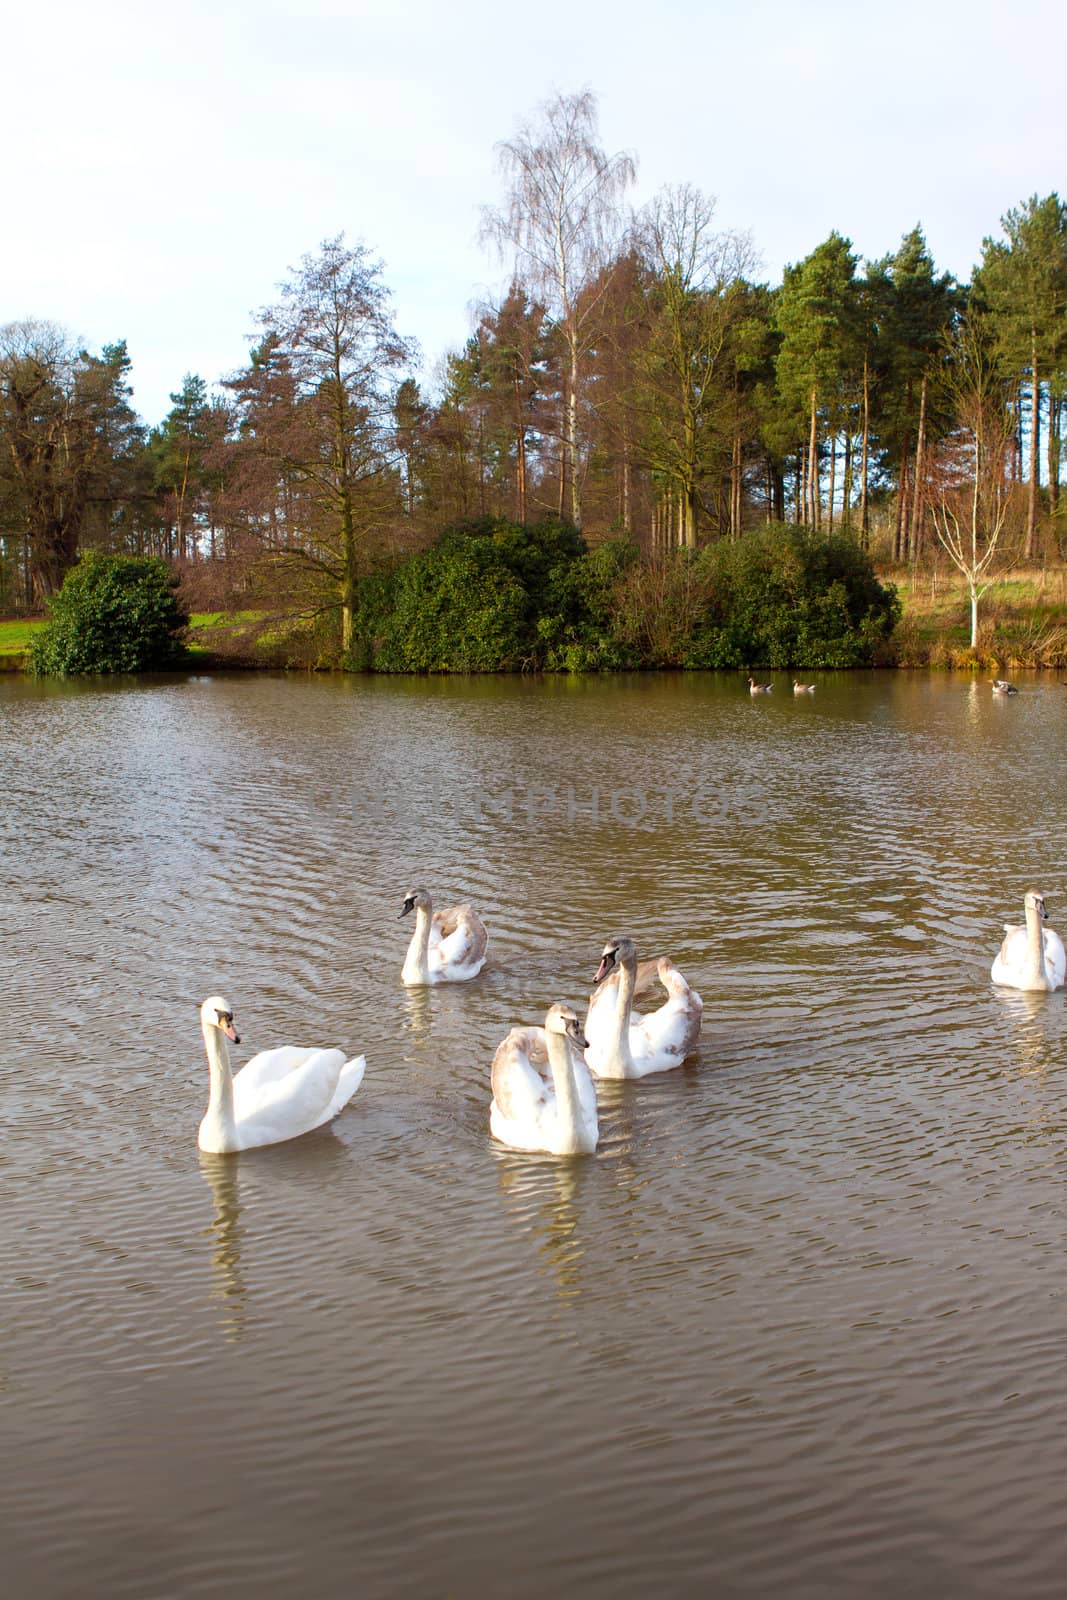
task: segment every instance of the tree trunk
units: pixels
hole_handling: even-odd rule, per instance
[[[1040,419],[1041,397],[1038,368],[1037,339],[1036,325],[1031,326],[1031,409],[1030,458],[1025,557],[1029,561],[1033,561],[1035,549],[1040,477]]]
[[[527,497],[526,466],[525,425],[520,382],[516,375],[514,383],[516,406],[516,426],[517,456],[516,460],[517,520],[521,525],[526,522],[526,501]]]
[[[922,524],[921,520],[923,485],[923,473],[928,385],[928,377],[925,373],[922,379],[919,422],[916,449],[912,503],[911,526],[912,550],[917,560],[922,554]]]
[[[811,404],[808,483],[809,493],[809,525],[815,530],[818,526],[819,484],[817,420],[817,392],[814,386],[811,393]]]
[[[836,484],[836,450],[837,438],[836,433],[832,433],[830,443],[830,463],[827,536],[828,538],[832,536],[834,524],[834,515]]]
[[[1053,519],[1057,517],[1059,509],[1059,485],[1063,402],[1061,398],[1050,389],[1050,410],[1047,447],[1050,512]]]
[[[860,516],[861,542],[864,549],[869,548],[869,511],[868,488],[869,462],[869,364],[866,352],[864,356],[863,377],[861,471],[861,493]]]

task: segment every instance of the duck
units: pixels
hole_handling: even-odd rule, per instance
[[[410,891],[403,900],[400,918],[416,911],[416,923],[401,972],[402,982],[408,986],[414,986],[472,979],[480,973],[485,962],[488,948],[488,933],[480,915],[469,905],[464,904],[434,913],[430,894],[421,886]]]
[[[1064,945],[1059,935],[1043,925],[1048,915],[1044,895],[1031,890],[1024,896],[1025,926],[1005,925],[1005,938],[991,968],[991,978],[995,984],[1027,991],[1052,991],[1064,986],[1067,961]]]
[[[773,690],[773,683],[759,683],[750,676],[748,682],[750,690],[750,694],[754,696],[760,694],[770,694]]]
[[[494,1138],[513,1149],[569,1155],[595,1152],[599,1135],[596,1091],[583,1054],[588,1044],[575,1010],[559,1002],[548,1009],[543,1027],[513,1027],[494,1053],[491,1071],[492,1098],[489,1127]]]
[[[793,684],[793,689],[794,695],[814,694],[816,690],[816,683],[804,684],[794,679]]]
[[[1008,696],[1018,694],[1018,688],[1006,680],[997,679],[995,680],[990,680],[993,694],[995,695]]]
[[[343,1050],[286,1046],[259,1052],[234,1076],[231,1070],[228,1041],[239,1044],[232,1007],[224,997],[216,995],[204,1000],[199,1013],[210,1073],[210,1096],[207,1110],[199,1126],[198,1143],[202,1152],[226,1153],[278,1143],[302,1135],[332,1119],[347,1105],[363,1080],[366,1064],[363,1054],[346,1060]]]
[[[585,1057],[591,1071],[597,1078],[637,1078],[679,1066],[696,1045],[702,1024],[703,1003],[671,959],[663,956],[638,966],[635,941],[626,935],[610,939],[604,946],[585,1020],[585,1032],[589,1041]],[[666,991],[667,999],[657,1010],[645,1015],[632,1016],[634,997],[652,991],[656,984]]]

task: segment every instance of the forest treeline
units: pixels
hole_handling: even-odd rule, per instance
[[[886,563],[919,562],[954,529],[977,550],[995,532],[1016,557],[1045,562],[1064,558],[1060,449],[1067,392],[1067,207],[1056,194],[1022,200],[984,241],[969,283],[938,270],[918,225],[885,257],[867,260],[836,230],[771,286],[759,281],[752,240],[718,226],[713,199],[690,185],[669,186],[635,215],[627,205],[633,159],[601,149],[592,95],[558,95],[499,149],[502,201],[484,210],[484,238],[513,269],[508,293],[484,310],[464,347],[447,356],[432,392],[416,381],[417,351],[396,329],[384,269],[366,246],[335,237],[304,257],[259,316],[247,366],[212,381],[186,374],[166,418],[150,428],[132,411],[126,343],[88,352],[49,321],[12,322],[0,328],[0,612],[39,611],[85,550],[163,557],[180,573],[187,605],[246,607],[325,618],[349,660],[365,652],[369,594],[449,530],[488,517],[526,526],[552,517],[580,531],[586,549],[624,541],[650,570],[711,546],[740,544],[770,525],[792,525],[827,539],[843,538]]]

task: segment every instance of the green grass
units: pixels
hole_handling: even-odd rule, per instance
[[[44,625],[44,620],[15,619],[0,622],[0,661],[4,658],[21,658],[28,649],[34,636]]]

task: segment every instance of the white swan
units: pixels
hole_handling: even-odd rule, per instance
[[[669,958],[663,957],[638,967],[635,944],[631,938],[621,937],[607,942],[594,980],[598,987],[591,996],[584,1028],[590,1043],[585,1058],[594,1075],[605,1078],[636,1078],[678,1066],[693,1049],[700,1033],[704,1003]],[[656,981],[667,991],[667,1000],[654,1013],[632,1016],[634,996],[651,988]]]
[[[492,1096],[490,1127],[493,1137],[515,1149],[565,1155],[595,1152],[598,1136],[597,1098],[592,1079],[582,1053],[587,1043],[574,1010],[557,1003],[548,1010],[544,1027],[514,1027],[495,1051],[491,1070]]]
[[[470,905],[461,905],[434,913],[429,892],[424,888],[415,888],[404,898],[400,918],[416,910],[416,923],[402,969],[402,980],[405,985],[412,986],[471,979],[479,974],[485,961],[488,947],[488,933],[478,913]]]
[[[1006,680],[1001,680],[990,680],[993,694],[1005,696],[1016,695],[1018,691],[1017,687]]]
[[[234,1028],[232,1007],[221,996],[211,996],[200,1007],[201,1026],[210,1068],[210,1099],[199,1128],[198,1145],[205,1152],[222,1153],[272,1144],[304,1134],[332,1119],[353,1097],[365,1073],[364,1055],[347,1060],[340,1049],[312,1049],[288,1046],[257,1053],[234,1077],[231,1071],[227,1040],[241,1042]]]
[[[759,683],[750,676],[748,680],[751,695],[768,694],[773,691],[773,683]]]
[[[1026,926],[1005,925],[1005,938],[991,968],[991,979],[996,984],[1031,991],[1054,990],[1064,985],[1067,968],[1067,958],[1062,940],[1054,931],[1042,926],[1048,915],[1043,894],[1029,891],[1024,898]]]

